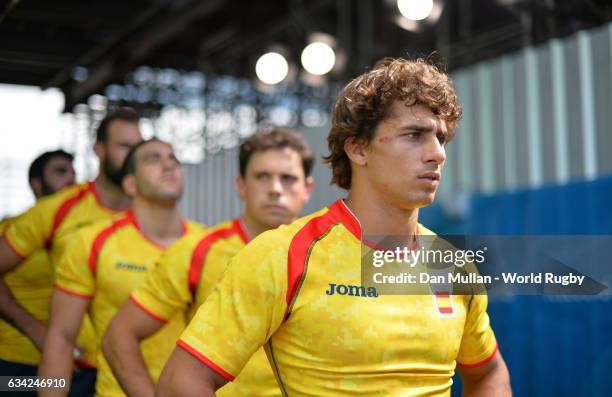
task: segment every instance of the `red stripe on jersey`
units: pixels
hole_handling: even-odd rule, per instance
[[[329,213],[336,221],[340,221],[346,229],[350,232],[359,240],[361,240],[361,228],[360,224],[358,220],[352,212],[346,205],[342,199],[340,199],[335,202],[329,207]]]
[[[57,230],[67,215],[70,211],[80,200],[84,198],[87,193],[92,191],[93,182],[89,182],[86,186],[79,189],[76,193],[65,200],[59,207],[54,217],[50,233],[45,243],[45,247],[48,249],[51,247],[55,234]]]
[[[188,274],[188,287],[195,302],[195,295],[200,279],[203,266],[209,250],[213,243],[220,239],[225,239],[237,234],[245,244],[248,242],[248,237],[242,228],[238,219],[235,219],[230,226],[217,230],[207,235],[198,242],[192,253]]]
[[[320,216],[311,219],[294,235],[289,246],[287,263],[288,285],[287,284],[285,319],[289,316],[289,312],[298,289],[300,281],[303,277],[307,262],[308,255],[312,245],[334,225],[340,223],[359,240],[361,239],[361,229],[358,221],[346,206],[342,200],[338,200],[327,209],[329,210]]]
[[[88,261],[89,268],[92,274],[95,278],[95,270],[99,254],[103,246],[109,237],[120,228],[121,228],[127,225],[132,224],[132,222],[128,214],[125,215],[115,221],[98,233],[94,239],[92,246],[90,250]]]
[[[82,358],[79,358],[74,360],[75,366],[80,369],[97,369],[97,367],[93,364],[89,362]]]
[[[472,364],[463,364],[457,361],[458,365],[464,368],[472,368],[480,366],[485,364],[491,360],[494,357],[498,350],[498,345],[497,342],[495,348],[491,354],[484,359],[476,363]]]
[[[54,284],[54,288],[64,293],[81,298],[91,299],[93,296],[94,295],[90,295],[78,293],[67,289],[62,287],[57,284]]]
[[[235,219],[233,222],[233,226],[243,242],[246,244],[250,241],[249,240],[248,234],[243,226],[242,221],[239,219]]]
[[[217,365],[202,354],[197,351],[192,347],[182,340],[179,339],[176,344],[185,350],[199,360],[205,364],[214,371],[228,381],[232,381],[236,378],[230,374]]]
[[[168,321],[168,320],[161,317],[157,315],[150,310],[141,303],[135,298],[131,295],[130,295],[129,299],[140,309],[155,319],[163,323],[169,322]]]

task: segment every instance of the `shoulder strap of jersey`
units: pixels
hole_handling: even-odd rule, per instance
[[[53,242],[54,237],[57,230],[65,218],[70,211],[91,189],[91,181],[84,186],[77,190],[74,194],[70,196],[62,202],[55,214],[52,225],[51,230],[47,239],[44,246],[48,249],[50,248]]]
[[[200,279],[203,267],[210,247],[218,240],[228,238],[235,234],[239,235],[245,244],[247,243],[246,234],[242,228],[239,219],[234,219],[230,225],[219,229],[207,235],[199,241],[193,251],[189,265],[188,280],[189,290],[195,302],[195,296]]]
[[[99,232],[94,239],[93,243],[90,250],[88,260],[88,265],[92,275],[95,277],[96,266],[100,252],[103,246],[110,236],[119,229],[127,225],[132,223],[130,218],[127,214],[116,220],[108,226]]]

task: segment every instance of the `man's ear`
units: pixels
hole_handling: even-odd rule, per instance
[[[122,187],[125,194],[131,197],[132,197],[136,196],[137,192],[137,188],[136,179],[134,175],[130,174],[125,176],[122,180]]]
[[[305,179],[306,189],[306,197],[305,199],[306,203],[310,198],[314,187],[314,178],[310,176]]]
[[[363,166],[367,165],[367,151],[365,150],[367,145],[361,140],[359,140],[354,137],[350,137],[345,140],[344,145],[344,149],[350,161],[356,164],[356,165]]]
[[[104,158],[106,154],[106,148],[104,143],[100,142],[96,142],[93,147],[94,152],[100,161],[101,163]]]
[[[41,179],[36,177],[37,178],[34,178],[30,179],[29,183],[32,190],[36,198],[42,197],[43,193],[42,183]]]
[[[236,187],[238,195],[241,201],[244,202],[246,201],[246,193],[247,189],[246,187],[246,183],[244,179],[240,174],[236,178]]]

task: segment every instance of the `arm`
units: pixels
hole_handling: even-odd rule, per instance
[[[163,321],[158,320],[146,313],[129,299],[117,313],[107,329],[102,342],[102,350],[113,372],[124,391],[131,397],[140,396],[154,396],[154,385],[150,377],[140,350],[140,341],[152,335],[164,325]]]
[[[473,367],[466,367],[458,366],[458,372],[461,378],[463,386],[463,391],[462,395],[465,397],[511,397],[512,393],[510,384],[509,373],[501,355],[498,351],[491,360],[481,366]]]
[[[78,297],[55,289],[52,296],[50,316],[48,330],[46,337],[41,362],[39,368],[38,375],[47,377],[52,376],[63,377],[70,383],[73,367],[73,351],[75,347],[75,343],[80,326],[89,301],[89,299],[84,297]],[[42,397],[49,396],[66,396],[68,392],[46,391],[41,391],[38,395]]]
[[[154,397],[211,397],[215,396],[215,391],[227,383],[225,379],[212,370],[206,365],[180,347],[176,347],[170,358],[166,364],[159,379]]]
[[[22,259],[11,247],[4,237],[0,237],[0,318],[1,318],[16,328],[29,338],[39,350],[42,350],[44,336],[45,334],[45,326],[15,301],[13,296],[3,279],[4,274],[14,269],[19,265]]]

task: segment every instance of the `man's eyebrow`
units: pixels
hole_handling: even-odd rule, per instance
[[[400,126],[400,130],[407,130],[421,132],[427,132],[435,130],[438,130],[437,126],[434,128],[431,126],[426,125],[422,124],[409,124],[401,127]]]
[[[157,152],[146,152],[148,153],[144,153],[142,156],[143,159],[146,159],[154,157],[161,157],[162,155],[161,153]]]

